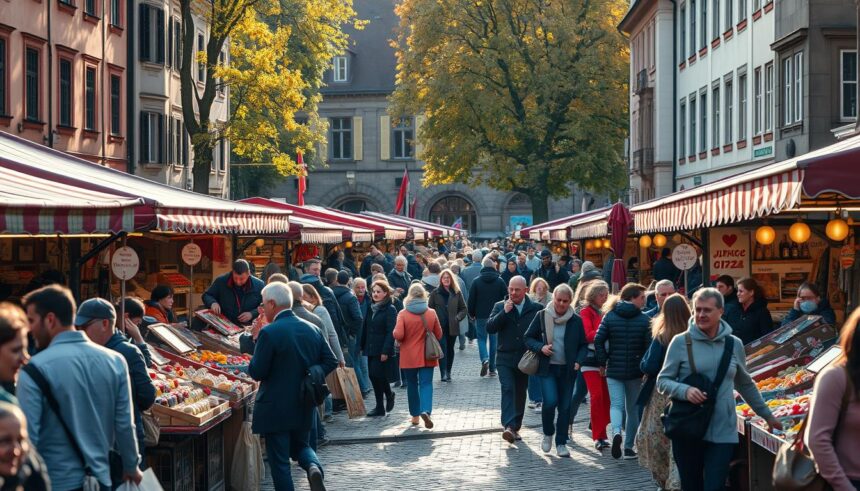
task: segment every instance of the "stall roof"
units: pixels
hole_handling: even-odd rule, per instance
[[[541,234],[547,233],[549,236],[549,240],[558,241],[575,240],[602,237],[609,235],[608,221],[612,206],[585,212],[575,215],[569,220],[565,222],[547,227],[540,228]]]
[[[745,221],[795,208],[803,200],[824,199],[835,196],[845,199],[860,199],[860,175],[857,171],[857,163],[860,158],[860,134],[798,157],[765,166],[755,170],[732,176],[701,186],[642,203],[631,207],[635,220],[635,231],[641,233],[696,229]]]
[[[143,204],[143,199],[126,197],[109,193],[87,190],[34,176],[4,167],[4,159],[0,156],[0,181],[3,185],[0,189],[0,234],[80,234],[130,231],[134,230],[134,207]]]
[[[0,132],[0,165],[15,171],[72,187],[78,187],[86,190],[113,194],[131,199],[140,198],[145,204],[135,210],[135,228],[193,234],[240,233],[287,233],[289,229],[288,211],[270,209],[217,198],[182,190],[96,164],[44,146],[36,144],[4,132]]]
[[[418,227],[430,231],[434,237],[445,236],[452,236],[458,233],[464,233],[464,231],[443,225],[407,217],[396,215],[388,215],[375,212],[363,211],[362,214],[372,217],[385,219],[405,226],[414,227]]]
[[[414,240],[427,240],[439,235],[441,235],[441,231],[437,229],[431,229],[425,226],[419,226],[416,224],[410,224],[399,221],[395,218],[387,215],[368,212],[361,212],[361,216],[365,216],[370,219],[383,223],[406,227],[411,234],[411,239]],[[410,238],[408,234],[406,238]]]
[[[539,231],[533,235],[532,232],[539,229],[557,225],[571,220],[578,215],[572,215],[556,219],[526,227],[514,232],[514,237],[527,238],[534,240],[541,240]]]
[[[307,205],[306,208],[314,211],[345,220],[349,220],[360,226],[372,229],[376,232],[377,236],[380,236],[386,240],[405,240],[408,232],[409,231],[407,227],[390,223],[383,223],[372,218],[329,208],[311,205]]]
[[[367,228],[360,227],[328,215],[324,215],[300,206],[287,203],[282,199],[271,199],[259,197],[255,197],[242,200],[240,202],[278,209],[292,211],[291,222],[300,217],[303,221],[313,222],[330,225],[341,229],[341,241],[345,239],[349,239],[355,242],[372,242],[374,239],[374,231]],[[325,242],[328,243],[337,243],[335,242]]]

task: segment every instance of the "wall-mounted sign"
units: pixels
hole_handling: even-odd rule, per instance
[[[750,275],[750,238],[748,232],[743,231],[739,228],[726,227],[724,228],[713,228],[709,230],[709,241],[708,245],[711,282],[721,275],[728,275],[737,280]]]
[[[773,154],[773,148],[774,147],[770,146],[769,147],[759,148],[760,149],[755,149],[753,153],[754,158],[756,158],[771,155]]]

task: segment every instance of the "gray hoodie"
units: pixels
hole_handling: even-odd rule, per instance
[[[718,391],[713,417],[703,440],[714,443],[738,443],[735,403],[732,389],[737,390],[758,416],[769,418],[771,413],[746,369],[743,343],[734,335],[734,353],[725,378]],[[657,385],[659,392],[674,399],[686,400],[686,392],[690,386],[679,381],[691,374],[685,341],[686,332],[674,337],[669,345],[663,366],[657,378]],[[692,339],[692,350],[697,370],[712,380],[716,375],[727,337],[731,335],[732,329],[725,321],[721,321],[717,335],[712,339],[701,331],[691,317],[688,330]]]

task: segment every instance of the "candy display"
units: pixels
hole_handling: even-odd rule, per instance
[[[195,315],[217,331],[223,335],[227,336],[239,333],[244,330],[240,327],[235,325],[222,315],[216,314],[210,310],[202,310],[195,312]]]
[[[159,373],[153,370],[149,370],[149,374],[156,389],[156,398],[153,411],[165,425],[186,423],[190,422],[199,424],[224,411],[227,406],[225,401],[211,395],[211,390],[205,387],[201,388],[195,386],[191,380],[183,379],[186,375],[185,371],[166,365],[171,368],[164,373]]]
[[[194,382],[203,386],[203,391],[211,387],[223,392],[232,393],[237,393],[241,398],[255,390],[252,384],[236,380],[232,380],[222,374],[216,374],[205,368],[184,367],[178,364],[162,366],[162,370],[169,373],[173,373],[180,377],[186,378]]]
[[[221,352],[206,350],[201,351],[189,354],[188,358],[194,361],[204,364],[204,365],[224,371],[241,378],[250,380],[247,374],[247,369],[251,359],[250,355],[229,355]]]
[[[756,383],[757,386],[760,391],[769,391],[783,389],[788,389],[813,380],[814,374],[806,370],[802,366],[796,365],[779,372],[777,376],[766,378]]]

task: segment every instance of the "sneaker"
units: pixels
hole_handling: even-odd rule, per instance
[[[420,416],[424,423],[426,428],[431,430],[434,426],[434,424],[428,413],[422,413]]]
[[[495,377],[497,376],[497,372],[494,370],[490,370],[488,374],[489,377]]]
[[[326,491],[323,476],[320,468],[316,465],[311,465],[307,472],[307,476],[310,488],[313,491]]]
[[[483,363],[482,361],[482,366],[480,372],[480,376],[484,378],[487,374],[489,370],[489,363],[488,361],[484,361]]]
[[[604,447],[602,447],[602,441],[598,440],[593,442],[593,445],[596,451],[602,451]]]
[[[541,445],[541,449],[546,453],[550,452],[550,451],[552,447],[552,436],[550,435],[544,435],[542,441]]]
[[[612,457],[616,459],[620,459],[622,455],[622,451],[621,447],[622,443],[622,436],[620,433],[616,433],[613,437],[611,448],[611,453]]]
[[[512,444],[514,443],[516,439],[513,430],[510,428],[506,428],[502,435],[503,439],[509,443]]]
[[[535,404],[534,411],[535,413],[540,414],[542,413],[542,403],[539,402]]]
[[[624,449],[624,454],[623,458],[626,460],[630,460],[635,459],[638,457],[637,453],[632,449]]]
[[[605,440],[599,440],[595,442],[595,447],[601,452],[611,446],[609,442]]]
[[[562,445],[557,445],[557,455],[560,457],[570,457],[570,453],[568,447],[564,444],[560,444]]]

